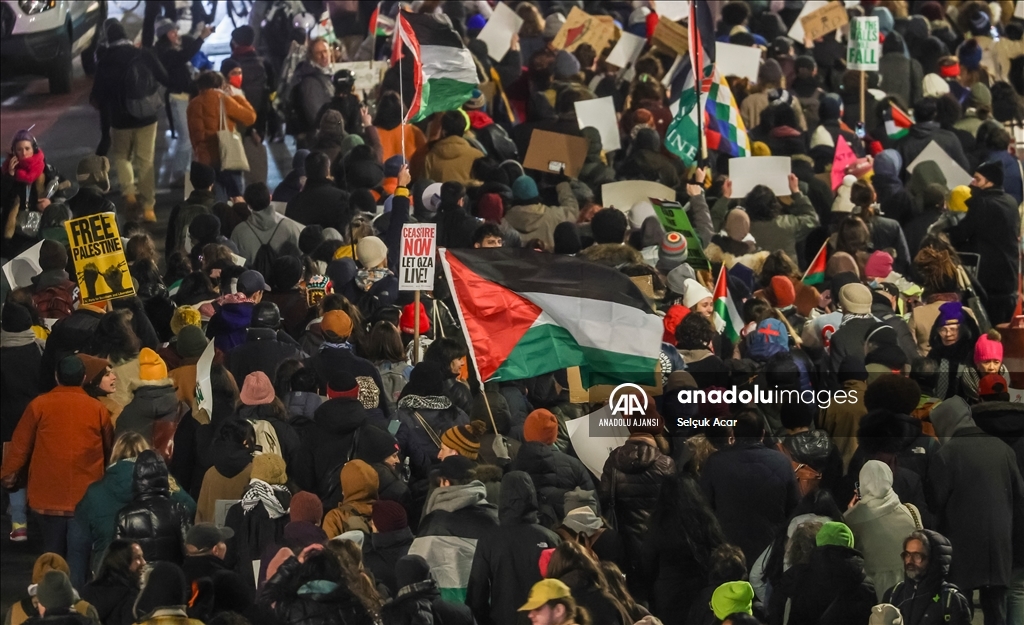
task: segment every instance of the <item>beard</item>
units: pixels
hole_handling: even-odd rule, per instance
[[[925,571],[921,568],[916,566],[905,566],[905,573],[906,577],[912,580],[917,581],[922,578]]]

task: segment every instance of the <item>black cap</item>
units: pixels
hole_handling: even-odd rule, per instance
[[[332,79],[333,85],[336,92],[350,93],[354,85],[355,79],[354,73],[347,69],[341,69],[335,73]]]
[[[239,46],[252,46],[255,41],[255,31],[250,25],[243,25],[233,30],[231,36],[231,42]]]
[[[211,549],[221,542],[225,542],[234,536],[234,531],[229,527],[218,527],[212,523],[200,523],[195,525],[187,532],[185,544],[192,546],[201,551],[206,551]]]
[[[236,285],[236,291],[250,297],[258,291],[265,291],[269,288],[266,283],[263,276],[260,272],[253,270],[246,270],[238,277]]]
[[[444,458],[440,464],[440,477],[450,481],[464,481],[473,479],[475,470],[477,465],[473,460],[461,455],[455,455]]]
[[[974,172],[983,176],[996,187],[1002,187],[1004,180],[1004,169],[1002,163],[998,161],[989,161],[979,165]]]
[[[253,307],[251,318],[250,327],[255,328],[262,328],[279,329],[281,325],[281,313],[276,303],[268,301],[262,301]]]

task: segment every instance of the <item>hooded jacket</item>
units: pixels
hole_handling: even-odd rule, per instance
[[[132,431],[142,434],[154,449],[169,461],[171,448],[167,444],[172,440],[180,418],[185,412],[184,406],[177,396],[177,391],[169,377],[162,380],[140,382],[142,386],[135,388],[131,400],[120,413],[115,428],[115,437],[125,432]]]
[[[298,101],[292,101],[291,106],[300,108],[296,113],[296,117],[301,119],[304,123],[301,128],[294,129],[289,126],[288,133],[293,134],[300,132],[311,132],[316,129],[317,118],[321,109],[330,102],[334,95],[334,90],[330,75],[308,60],[305,60],[298,65],[291,81],[296,87],[299,96]]]
[[[473,481],[467,484],[436,488],[428,497],[417,535],[409,549],[408,554],[422,556],[430,566],[433,575],[439,585],[442,598],[450,601],[466,603],[467,599],[467,590],[478,544],[490,531],[498,526],[498,509],[492,504],[487,502],[485,485],[478,481]]]
[[[469,424],[469,417],[446,397],[434,396],[423,397],[408,395],[399,399],[398,418],[401,424],[396,434],[401,451],[409,458],[413,481],[426,478],[431,468],[438,464],[437,456],[439,449],[417,418],[417,412],[438,437],[452,427]]]
[[[395,531],[373,533],[368,541],[364,542],[363,551],[363,560],[365,568],[371,573],[378,584],[382,584],[388,589],[391,596],[395,596],[399,591],[395,568],[398,560],[407,555],[414,538],[410,529],[406,527]],[[435,582],[434,589],[438,599],[440,595]]]
[[[905,625],[939,625],[945,623],[964,625],[971,622],[973,610],[969,601],[955,585],[947,582],[952,558],[952,548],[949,540],[944,536],[932,530],[922,530],[929,540],[930,548],[927,568],[920,580],[904,579],[886,591],[883,597],[883,602],[892,604],[900,610]],[[935,596],[939,596],[939,601],[935,601]]]
[[[205,472],[199,492],[195,519],[196,523],[215,521],[216,501],[220,499],[236,500],[241,498],[249,484],[251,471],[252,451],[237,444],[222,441],[212,444],[208,457],[215,459],[213,465]]]
[[[207,329],[207,336],[213,339],[216,349],[226,353],[245,342],[246,336],[246,330],[251,321],[254,304],[249,301],[223,303],[220,308],[210,319]]]
[[[863,559],[857,550],[837,545],[824,545],[815,548],[812,552],[808,563],[799,567],[795,576],[795,587],[791,589],[792,607],[789,621],[790,625],[815,625],[822,622],[831,625],[860,625],[866,621],[876,600],[874,586],[865,573]]]
[[[561,541],[557,534],[538,524],[538,507],[536,493],[529,475],[520,471],[511,471],[502,478],[501,499],[499,513],[500,527],[494,528],[479,542],[473,562],[466,601],[480,625],[514,623],[517,619],[517,611],[526,601],[533,585],[542,579],[538,561],[543,550],[556,547]]]
[[[301,575],[303,568],[295,557],[291,557],[280,566],[274,576],[269,579],[259,598],[260,605],[270,606],[275,622],[281,625],[372,625],[375,621],[355,594],[351,592],[346,584],[328,580],[303,579]]]
[[[536,491],[539,504],[546,515],[553,514],[554,519],[563,519],[567,511],[564,507],[565,493],[578,488],[585,491],[594,491],[595,487],[589,471],[578,459],[539,442],[525,442],[520,446],[518,454],[510,466],[511,470],[522,471],[529,475]],[[543,510],[544,505],[550,507],[550,511]]]
[[[900,153],[904,163],[912,163],[933,140],[965,171],[970,169],[962,144],[953,132],[941,128],[938,122],[923,122],[911,126],[907,135],[898,142],[896,148]]]
[[[322,526],[329,539],[351,530],[359,530],[367,535],[371,535],[370,526],[373,504],[378,499],[378,477],[376,471],[364,461],[354,460],[347,463],[340,473],[339,480],[344,497],[341,503],[325,515]]]
[[[278,368],[283,361],[290,359],[303,360],[304,358],[298,343],[283,331],[276,331],[270,328],[248,328],[245,334],[245,342],[231,350],[227,355],[225,364],[236,381],[245,379],[251,372],[262,371],[271,380],[275,379]]]
[[[110,120],[111,127],[117,129],[137,129],[157,123],[157,116],[137,118],[129,114],[126,108],[125,91],[127,87],[126,77],[132,64],[136,62],[144,63],[154,79],[163,86],[170,82],[165,68],[151,49],[139,49],[126,40],[114,42],[105,48],[97,63],[90,99],[102,112],[105,118]]]
[[[37,340],[32,329],[21,332],[11,332],[3,331],[0,335],[0,441],[9,442],[18,423],[30,402],[42,393],[41,370],[43,343]]]
[[[180,565],[184,557],[185,537],[191,525],[191,515],[186,507],[170,498],[168,474],[166,466],[154,451],[146,450],[137,458],[134,469],[132,485],[133,501],[117,513],[115,537],[138,542],[148,562],[167,561]]]
[[[519,232],[524,242],[539,237],[550,249],[554,249],[554,231],[558,224],[564,222],[576,222],[579,212],[579,206],[575,196],[568,182],[562,182],[557,187],[559,206],[547,206],[540,202],[513,206],[506,211],[503,222]]]
[[[931,411],[931,420],[942,447],[932,455],[928,474],[934,497],[933,511],[940,516],[940,528],[957,550],[957,557],[953,562],[949,580],[964,590],[989,585],[1008,585],[1014,557],[1007,545],[1014,545],[1014,536],[1020,536],[1024,528],[1024,519],[1014,512],[1024,505],[1024,483],[1013,450],[997,438],[985,433],[972,419],[970,409],[962,398],[954,397],[943,402]]]
[[[284,247],[289,244],[298,249],[298,242],[303,226],[293,219],[280,214],[271,206],[263,210],[253,210],[246,221],[237,225],[231,233],[230,238],[238,248],[238,253],[252,263],[261,247],[267,243],[274,251],[280,253]]]
[[[979,428],[988,434],[999,438],[1013,449],[1016,455],[1019,468],[1024,475],[1024,404],[999,401],[986,401],[971,407],[972,417]]]
[[[465,185],[472,179],[471,170],[474,162],[478,159],[485,157],[483,153],[471,145],[465,138],[453,135],[445,137],[435,142],[430,148],[425,159],[425,173],[426,177],[437,182],[443,182],[455,181]]]
[[[307,180],[301,192],[287,203],[286,216],[304,226],[319,225],[324,228],[333,228],[343,233],[347,232],[354,213],[349,204],[349,193],[335,186],[331,180]]]
[[[358,430],[368,423],[368,415],[358,399],[336,398],[325,401],[314,411],[313,426],[296,428],[302,442],[300,458],[307,458],[304,463],[296,467],[288,467],[294,479],[305,488],[310,488],[319,495],[325,504],[325,508],[334,507],[342,498],[340,487],[340,472],[345,463],[352,457]]]
[[[981,262],[979,266],[978,281],[989,296],[1005,296],[1016,291],[1017,255],[1017,238],[1020,232],[1020,216],[1016,201],[999,186],[986,189],[971,188],[971,196],[967,201],[968,211],[963,220],[948,231],[950,242],[960,250],[981,254]]]

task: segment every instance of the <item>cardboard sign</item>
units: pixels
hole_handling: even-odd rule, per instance
[[[687,242],[687,258],[686,263],[696,270],[704,269],[711,270],[711,265],[703,250],[703,244],[693,228],[684,209],[678,202],[662,201],[655,199],[650,199],[659,220],[666,231],[673,231],[682,234]]]
[[[836,148],[831,174],[831,178],[832,190],[835,191],[842,183],[847,167],[851,164],[856,162],[857,156],[842,135],[840,135]]]
[[[792,162],[789,157],[763,156],[761,157],[749,157],[733,158],[729,160],[729,175],[733,185],[733,197],[739,198],[747,195],[755,186],[762,185],[768,186],[777,196],[791,196],[791,191],[789,187],[788,176],[791,172]]]
[[[621,68],[625,68],[633,65],[641,53],[646,43],[646,39],[624,31],[622,32],[619,40],[607,58],[606,63]]]
[[[813,41],[848,24],[849,20],[845,5],[840,0],[835,0],[803,16],[799,20],[804,32],[804,41]]]
[[[353,88],[353,93],[366,92],[372,92],[381,82],[383,78],[384,72],[388,69],[389,65],[387,61],[362,61],[358,62],[334,63],[331,71],[336,72],[343,69],[347,69],[353,73],[355,80]]]
[[[79,285],[81,290],[82,303],[89,304],[136,295],[128,268],[114,213],[103,213],[66,221],[65,225]]]
[[[399,290],[433,290],[435,278],[436,238],[436,224],[413,224],[403,226],[399,274]]]
[[[676,201],[676,190],[653,181],[631,180],[603,184],[601,188],[603,206],[616,208],[621,211],[628,212],[636,202],[647,201],[652,197],[661,200]]]
[[[734,76],[747,79],[753,84],[757,82],[761,56],[761,48],[717,42],[716,47],[716,64],[718,69],[723,76]]]
[[[38,261],[43,242],[41,241],[3,265],[2,271],[12,290],[32,285],[32,278],[43,272]]]
[[[552,48],[571,52],[584,43],[590,44],[599,55],[617,35],[617,29],[611,17],[605,16],[593,16],[574,6],[551,44]]]
[[[868,71],[878,71],[880,54],[879,27],[879,17],[858,17],[853,20],[850,30],[850,38],[847,53],[847,66],[849,70]]]
[[[617,150],[621,148],[618,119],[616,113],[614,101],[612,96],[602,98],[575,102],[578,125],[581,130],[587,127],[592,127],[598,130],[601,136],[603,150],[608,152]]]
[[[511,41],[513,36],[518,33],[524,21],[507,4],[499,3],[495,8],[494,12],[476,38],[488,45],[488,56],[496,62],[500,62],[511,47]]]
[[[576,178],[584,163],[589,144],[586,138],[541,130],[533,130],[526,156],[523,163],[524,168],[551,173],[562,174],[571,178]]]
[[[689,55],[688,31],[686,27],[670,20],[660,19],[654,31],[652,38],[652,43],[657,47],[670,54]]]
[[[933,140],[926,147],[911,164],[906,167],[911,174],[919,164],[926,161],[933,161],[939,167],[946,179],[946,186],[951,189],[956,186],[969,186],[973,177],[967,172]]]
[[[214,341],[210,340],[197,362],[197,380],[194,394],[197,413],[194,417],[201,423],[209,423],[212,414],[213,404],[211,376],[211,370],[215,352]]]
[[[576,454],[584,465],[600,480],[605,463],[613,450],[624,445],[629,433],[625,426],[618,427],[612,436],[591,436],[591,419],[611,419],[611,412],[609,407],[606,403],[602,408],[586,416],[571,420],[566,422],[566,428]]]

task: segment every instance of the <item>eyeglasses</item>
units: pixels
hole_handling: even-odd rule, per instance
[[[926,560],[928,556],[924,553],[918,552],[911,552],[905,551],[901,554],[903,561],[912,560],[917,564],[920,564]]]

